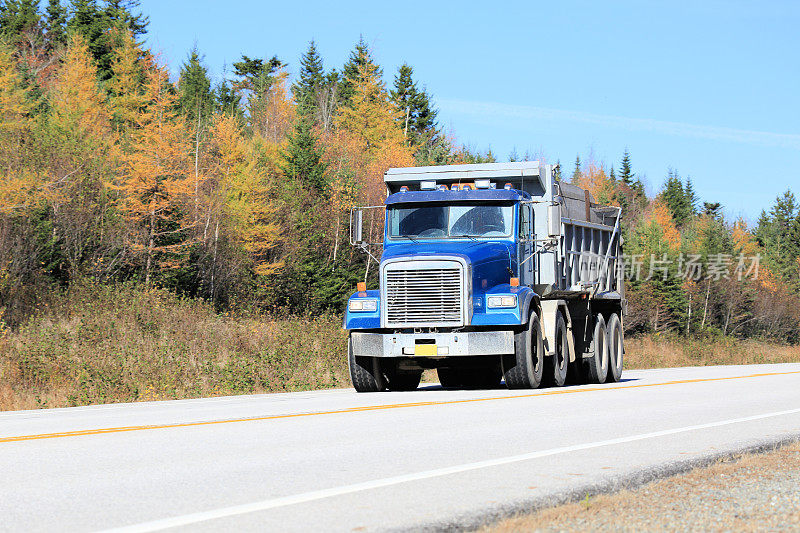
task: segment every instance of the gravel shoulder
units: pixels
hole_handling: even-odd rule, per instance
[[[580,502],[553,507],[507,519],[482,529],[482,533],[500,533],[520,531],[685,531],[692,530],[715,531],[800,531],[800,441],[767,453],[742,455],[725,459],[711,466],[695,469],[683,474],[652,482],[635,489],[588,498]]]

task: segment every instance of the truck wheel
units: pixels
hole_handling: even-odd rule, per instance
[[[589,381],[593,383],[605,383],[608,371],[608,348],[606,330],[606,324],[602,315],[598,314],[595,317],[595,321],[591,346],[593,350],[592,356],[584,360],[586,364]]]
[[[380,368],[380,359],[376,357],[360,356],[353,355],[352,339],[348,339],[348,358],[351,381],[354,387],[357,392],[376,392],[383,391],[386,386],[385,380]]]
[[[388,388],[391,391],[410,391],[418,389],[422,374],[422,371],[416,371],[412,370],[408,371],[395,370],[387,372]]]
[[[567,380],[569,361],[569,346],[567,340],[567,330],[565,321],[560,310],[556,312],[555,345],[555,353],[551,356],[545,358],[546,362],[546,368],[544,377],[546,385],[564,386]]]
[[[506,386],[510,389],[531,389],[540,387],[544,369],[543,354],[543,343],[539,320],[535,313],[531,313],[527,327],[515,335],[515,354],[503,356],[502,365]]]
[[[621,378],[623,367],[623,355],[624,351],[623,336],[623,328],[619,317],[615,312],[610,318],[607,327],[607,341],[609,356],[609,367],[607,380],[610,382],[619,382]]]

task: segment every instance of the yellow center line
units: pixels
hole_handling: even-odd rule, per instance
[[[258,421],[353,413],[391,409],[497,401],[555,395],[654,387],[674,385],[744,379],[762,377],[800,374],[800,370],[787,372],[761,373],[746,375],[715,378],[702,378],[643,384],[560,389],[547,390],[534,393],[453,400],[415,402],[357,407],[335,410],[273,415],[256,417],[177,423],[115,427],[7,437],[0,438],[0,443],[59,438],[160,429],[178,428]]]

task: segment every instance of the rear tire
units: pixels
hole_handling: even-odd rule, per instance
[[[526,328],[515,335],[515,354],[503,356],[502,367],[506,385],[510,389],[531,389],[538,388],[541,384],[544,369],[543,352],[543,341],[538,317],[535,312],[531,314]]]
[[[602,315],[596,314],[594,323],[593,335],[591,345],[593,352],[590,358],[584,359],[586,366],[589,381],[592,383],[605,383],[608,372],[608,350],[606,328],[606,324]]]
[[[610,316],[607,326],[607,341],[609,356],[609,364],[607,382],[619,382],[621,378],[623,367],[624,343],[623,329],[621,321],[618,315],[615,313]]]
[[[546,357],[546,368],[544,376],[546,384],[560,387],[565,385],[567,379],[569,364],[569,346],[567,340],[567,330],[565,321],[560,310],[556,312],[555,343],[554,355]]]
[[[380,368],[380,359],[376,357],[362,356],[355,356],[353,352],[352,343],[352,339],[348,339],[348,360],[351,380],[354,387],[357,392],[378,392],[383,391],[386,387],[386,382]]]

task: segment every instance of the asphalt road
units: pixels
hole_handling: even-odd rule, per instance
[[[431,385],[410,393],[355,394],[352,389],[0,413],[0,529],[19,531],[89,531],[123,528],[130,531],[183,530],[355,531],[474,525],[485,519],[565,496],[645,477],[718,454],[800,435],[800,364],[625,371],[623,383],[522,391],[446,391]]]

